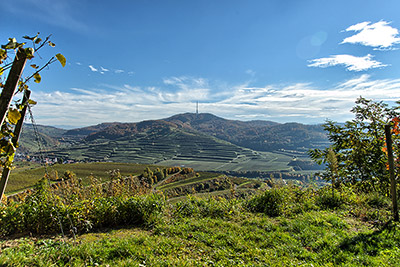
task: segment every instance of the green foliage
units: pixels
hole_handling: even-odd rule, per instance
[[[263,194],[255,196],[248,202],[248,210],[255,212],[261,212],[273,217],[281,215],[283,211],[284,197],[284,191],[281,189],[277,189],[273,188],[273,189],[265,191]]]
[[[26,232],[37,234],[60,232],[60,222],[65,229],[74,229],[78,232],[84,232],[105,227],[115,227],[124,225],[151,226],[158,221],[163,212],[165,204],[165,199],[163,195],[152,194],[142,195],[149,188],[133,177],[111,181],[104,184],[92,178],[92,184],[87,187],[82,186],[81,182],[72,172],[67,172],[63,175],[70,178],[66,181],[50,187],[47,179],[41,179],[36,185],[33,192],[19,202],[12,202],[7,205],[0,205],[0,236]]]
[[[333,209],[341,207],[344,203],[344,200],[339,192],[340,191],[332,191],[327,188],[326,188],[319,190],[318,194],[316,198],[316,204],[323,209]]]
[[[388,173],[386,169],[387,156],[382,149],[385,147],[385,141],[384,126],[392,121],[392,119],[399,115],[397,111],[398,107],[390,107],[386,104],[382,102],[376,102],[360,97],[356,102],[356,106],[351,110],[355,115],[355,119],[348,121],[343,125],[330,121],[324,124],[325,131],[327,131],[328,137],[332,144],[330,147],[324,150],[316,149],[310,151],[310,155],[318,164],[328,164],[324,177],[327,181],[332,181],[337,177],[337,182],[341,183],[357,185],[360,189],[367,191],[379,191],[387,194],[389,186]]]

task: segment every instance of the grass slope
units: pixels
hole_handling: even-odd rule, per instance
[[[9,266],[150,266],[330,266],[397,266],[400,259],[400,225],[395,223],[384,226],[378,229],[371,227],[370,219],[387,220],[388,205],[386,200],[375,195],[356,194],[351,191],[343,191],[336,206],[327,207],[324,201],[330,198],[331,194],[330,190],[300,190],[294,187],[286,187],[248,199],[200,199],[192,197],[174,204],[167,204],[160,218],[151,220],[149,224],[139,227],[116,229],[104,229],[98,232],[79,235],[75,241],[71,238],[64,241],[59,237],[25,237],[0,241],[0,265]],[[269,216],[269,211],[257,212],[254,203],[260,200],[273,208],[280,208],[279,214]],[[267,199],[275,194],[281,201],[278,207],[275,202]],[[378,219],[375,214],[384,214]]]

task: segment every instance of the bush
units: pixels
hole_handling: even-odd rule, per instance
[[[250,211],[255,212],[259,212],[264,213],[269,216],[274,217],[281,215],[283,212],[283,207],[285,198],[284,194],[284,190],[280,188],[279,189],[273,188],[266,191],[262,194],[255,196],[248,201],[246,206]]]
[[[13,202],[7,205],[0,205],[0,236],[5,236],[17,233],[50,234],[60,232],[60,220],[65,232],[70,229],[80,233],[104,227],[112,227],[124,225],[147,226],[152,226],[159,221],[165,206],[165,199],[163,195],[152,194],[141,196],[135,196],[131,197],[123,196],[98,196],[91,200],[71,195],[68,194],[69,200],[74,199],[74,201],[63,201],[60,197],[50,190],[46,180],[41,180],[36,186],[34,193],[25,198],[21,203]],[[77,195],[82,191],[76,191]]]
[[[120,203],[120,204],[117,208],[119,224],[130,225],[137,225],[152,226],[160,220],[164,210],[166,202],[164,196],[159,194],[153,194],[144,196],[136,197],[132,197]]]
[[[316,204],[321,208],[326,209],[335,209],[340,207],[344,204],[344,200],[341,196],[341,194],[337,191],[336,190],[332,191],[332,188],[326,187],[319,190],[315,200]]]

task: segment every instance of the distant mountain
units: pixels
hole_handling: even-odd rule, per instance
[[[67,147],[57,148],[47,151],[47,154],[59,158],[72,159],[90,161],[108,161],[125,162],[148,163],[159,163],[165,161],[205,161],[225,163],[233,161],[240,155],[243,161],[247,155],[249,160],[254,157],[253,151],[232,144],[208,135],[190,130],[173,123],[160,120],[155,120],[151,121],[145,121],[138,123],[117,123],[96,132],[91,133],[79,142],[74,143]]]
[[[305,125],[297,123],[287,123],[283,124],[267,121],[249,121],[229,120],[207,113],[198,114],[186,113],[176,115],[165,119],[144,121],[137,123],[104,123],[92,126],[69,130],[65,130],[52,127],[38,126],[42,146],[50,157],[67,160],[131,162],[142,163],[155,163],[165,165],[183,165],[194,166],[198,169],[209,170],[276,170],[305,169],[300,166],[289,165],[292,159],[297,157],[307,160],[307,151],[311,148],[328,146],[328,141],[321,125]],[[31,125],[25,125],[21,142],[22,152],[32,153],[37,151],[37,142]],[[308,168],[307,161],[304,166]]]
[[[282,149],[288,149],[292,150],[301,149],[307,149],[317,147],[324,147],[329,144],[327,137],[321,125],[306,125],[298,123],[287,123],[283,124],[267,121],[241,121],[224,119],[208,113],[197,114],[189,113],[175,115],[165,119],[167,121],[214,136],[240,146],[262,151],[272,151]]]

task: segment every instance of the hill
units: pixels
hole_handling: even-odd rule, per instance
[[[55,147],[60,145],[64,134],[66,133],[66,130],[50,126],[37,125],[38,136],[36,136],[33,125],[28,123],[24,124],[19,143],[21,145],[18,149],[18,153],[30,153],[38,151],[38,146],[37,139],[38,137],[40,142],[43,147]]]
[[[187,113],[177,115],[161,120],[152,120],[135,123],[104,123],[88,127],[69,130],[58,130],[43,127],[41,140],[46,148],[48,157],[65,160],[82,161],[106,161],[157,164],[168,166],[185,165],[201,170],[236,171],[263,170],[261,171],[302,170],[302,166],[289,165],[293,157],[299,157],[307,161],[307,151],[311,148],[326,146],[328,143],[320,125],[304,125],[296,123],[281,124],[267,121],[241,121],[224,119],[211,114],[199,114]],[[26,148],[26,153],[37,151],[32,134],[23,136],[21,142]],[[312,169],[317,166],[307,164],[303,164],[308,169]]]
[[[206,113],[200,114],[186,113],[173,116],[164,120],[176,123],[176,124],[208,134],[237,145],[261,151],[290,150],[294,150],[303,151],[307,149],[327,146],[328,142],[326,135],[321,125],[306,125],[298,123],[287,123],[283,124],[267,121],[241,121],[224,119],[211,114]]]

